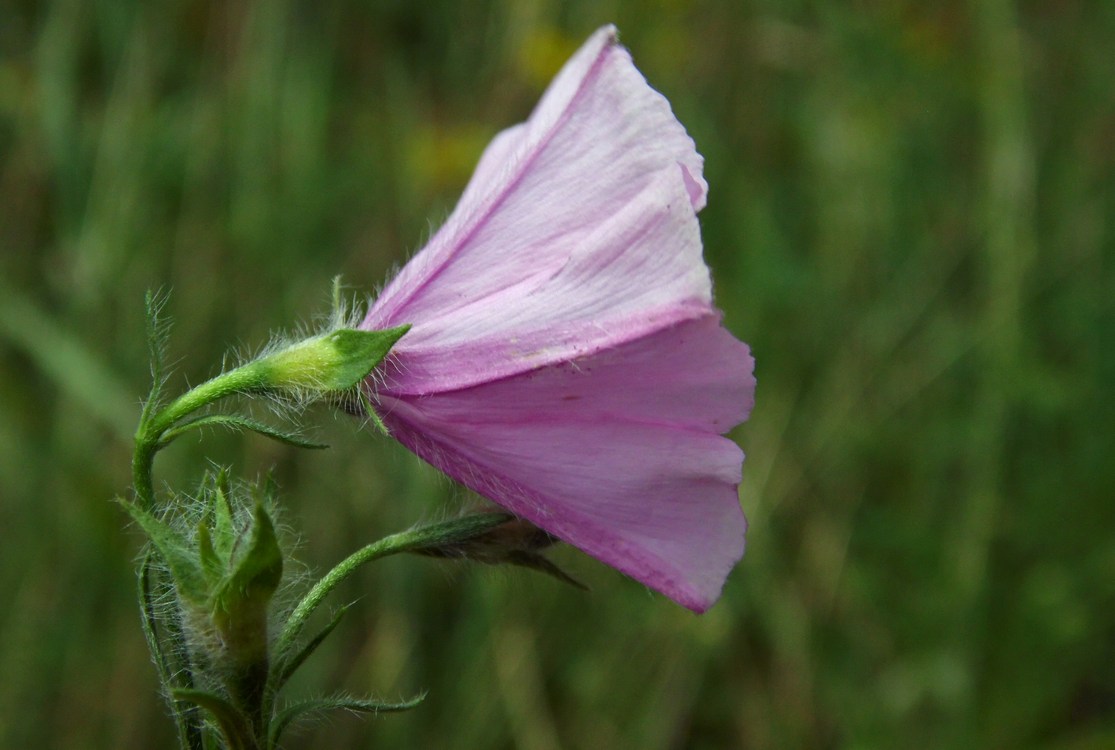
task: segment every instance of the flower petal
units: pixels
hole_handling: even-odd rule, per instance
[[[385,328],[406,322],[414,326],[394,351],[406,365],[395,387],[410,394],[461,388],[597,352],[711,310],[711,284],[703,261],[695,211],[704,205],[706,187],[700,172],[703,161],[664,98],[648,86],[616,39],[614,27],[605,27],[593,35],[556,78],[527,122],[500,134],[488,148],[458,207],[435,237],[391,282],[373,306],[362,327]]]
[[[708,315],[576,361],[456,391],[416,397],[379,394],[381,414],[397,440],[453,478],[576,547],[700,613],[717,599],[728,572],[743,554],[746,524],[737,498],[742,454],[734,443],[718,435],[746,418],[753,399],[752,361],[747,348],[720,327],[717,315]]]

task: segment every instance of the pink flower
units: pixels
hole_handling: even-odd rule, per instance
[[[738,499],[743,453],[723,434],[749,416],[755,386],[749,349],[720,326],[695,214],[706,202],[701,158],[664,97],[650,88],[609,25],[597,31],[561,70],[528,120],[499,134],[489,145],[454,212],[425,248],[406,265],[376,300],[361,327],[374,329],[413,324],[376,375],[371,400],[389,430],[403,445],[459,482],[561,539],[699,613],[718,599],[727,574],[743,554],[746,523]]]

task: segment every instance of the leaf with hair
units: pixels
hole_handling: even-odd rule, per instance
[[[405,711],[415,707],[425,699],[427,694],[423,693],[407,701],[392,703],[341,696],[302,701],[288,706],[281,710],[272,721],[269,743],[270,748],[276,748],[283,731],[294,721],[308,714],[319,714],[336,710],[346,710],[351,712],[374,714]]]
[[[149,512],[119,496],[116,501],[123,506],[144,531],[155,548],[164,560],[178,588],[179,596],[193,603],[204,603],[208,595],[208,588],[203,571],[191,554],[189,544],[182,534]]]
[[[328,445],[306,440],[296,433],[268,425],[243,416],[235,415],[216,414],[202,416],[182,421],[163,433],[158,443],[159,450],[165,447],[174,439],[191,430],[209,427],[223,427],[240,430],[248,430],[288,445],[309,449],[326,449]]]
[[[333,632],[351,605],[344,605],[337,610],[329,623],[312,638],[296,651],[292,650],[288,653],[280,653],[276,655],[272,673],[272,684],[268,687],[272,695],[276,694],[282,689],[293,674],[328,636]]]
[[[159,575],[154,562],[155,552],[149,548],[144,554],[137,581],[138,594],[141,602],[142,628],[154,660],[163,686],[171,686],[178,681],[184,689],[192,689],[192,680],[189,670],[173,667],[170,660],[184,656],[180,652],[183,647],[180,631],[176,633],[172,623],[167,623],[168,632],[166,637],[176,642],[170,654],[164,645],[164,638],[160,633],[158,607],[156,603],[158,596],[154,589],[157,584],[153,579]],[[171,699],[171,707],[179,735],[180,744],[189,750],[203,750],[203,741],[199,718],[195,708],[181,709]]]
[[[161,401],[162,392],[166,382],[166,372],[165,359],[169,340],[170,322],[162,316],[162,310],[169,296],[164,292],[148,290],[145,297],[146,335],[152,381],[151,389],[144,403],[140,421],[141,425],[147,422],[152,412],[157,408]]]

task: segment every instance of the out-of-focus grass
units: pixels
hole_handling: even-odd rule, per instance
[[[609,748],[836,747],[1109,747],[1115,740],[1115,281],[1115,92],[1110,71],[1115,11],[1100,4],[921,3],[827,4],[632,2],[105,3],[60,2],[9,6],[0,25],[0,592],[0,747],[167,747],[170,736],[131,598],[137,537],[108,499],[128,486],[128,428],[146,384],[141,312],[145,289],[169,287],[178,384],[211,375],[228,347],[260,345],[271,331],[324,309],[331,275],[371,291],[446,215],[489,136],[524,117],[551,73],[596,25],[614,20],[650,82],[667,94],[706,157],[711,200],[701,222],[727,324],[755,348],[760,389],[753,419],[736,435],[748,454],[741,498],[752,522],[749,551],[716,609],[698,619],[568,549],[559,557],[595,589],[588,595],[524,573],[441,567],[427,560],[390,560],[370,568],[337,601],[361,600],[294,688],[430,696],[420,710],[370,721],[342,718],[300,732],[289,747]],[[307,561],[318,570],[370,540],[459,504],[461,493],[386,440],[322,413],[328,453],[307,455],[240,436],[174,446],[156,466],[162,478],[181,486],[210,454],[250,475],[275,466]]]

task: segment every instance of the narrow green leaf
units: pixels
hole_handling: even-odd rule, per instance
[[[292,722],[309,714],[322,714],[330,711],[343,710],[358,713],[374,714],[405,711],[417,706],[426,698],[424,693],[408,701],[394,703],[340,696],[302,701],[288,706],[279,711],[273,720],[269,740],[270,747],[275,748],[284,731]]]
[[[152,381],[151,389],[143,407],[140,424],[145,424],[153,410],[159,405],[166,380],[165,361],[169,338],[169,324],[162,318],[161,311],[167,300],[166,295],[150,291],[145,294],[145,310],[147,343]]]
[[[154,551],[148,548],[141,563],[137,582],[142,616],[142,629],[155,662],[162,686],[169,696],[176,683],[189,688],[189,671],[172,664],[172,657],[164,647],[163,638],[159,631],[159,619],[155,602],[162,595],[155,591],[157,573],[153,565]],[[194,708],[182,710],[172,704],[171,708],[175,719],[181,746],[190,750],[202,750],[203,744],[201,726]]]
[[[325,449],[327,445],[306,440],[295,432],[283,430],[242,416],[217,414],[203,416],[185,420],[164,432],[157,446],[161,450],[176,438],[189,431],[207,427],[222,427],[240,430],[248,430],[285,444],[306,449]]]
[[[273,683],[270,687],[272,694],[277,694],[295,672],[337,626],[348,609],[350,605],[345,605],[336,612],[330,622],[318,633],[301,647],[298,651],[291,654],[277,654],[275,659]]]
[[[156,614],[152,562],[153,551],[148,547],[141,562],[138,578],[138,595],[142,605],[142,628],[155,662],[162,684],[167,685],[171,684],[171,678],[174,672],[164,651],[158,633],[157,618]]]
[[[188,664],[181,624],[176,608],[160,610],[156,602],[173,596],[173,589],[162,578],[155,564],[155,551],[149,546],[139,567],[138,584],[139,601],[142,605],[144,635],[154,658],[166,697],[171,700],[171,711],[178,729],[178,738],[182,747],[188,750],[205,750],[201,716],[195,707],[183,707],[171,699],[171,693],[177,688],[189,690],[193,688],[193,680]]]
[[[208,598],[208,589],[202,569],[195,559],[189,544],[183,535],[150,513],[123,498],[116,498],[145,532],[166,563],[177,585],[179,594],[183,599],[195,603],[204,603]]]
[[[174,700],[196,704],[211,713],[225,740],[228,750],[248,750],[255,745],[251,731],[250,722],[228,702],[219,696],[209,692],[195,689],[176,689],[171,692]]]

